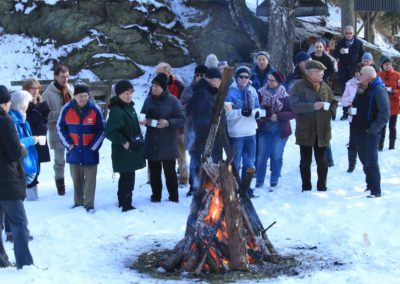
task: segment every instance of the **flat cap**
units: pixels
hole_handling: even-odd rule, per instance
[[[311,60],[306,63],[305,68],[306,70],[315,69],[321,70],[325,71],[327,69],[324,64],[323,64],[320,62],[315,60]]]

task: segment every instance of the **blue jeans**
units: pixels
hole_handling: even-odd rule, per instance
[[[381,133],[375,135],[365,134],[355,134],[354,136],[357,149],[360,161],[363,165],[363,169],[366,176],[367,189],[371,190],[371,194],[381,194],[381,188],[380,183],[381,179],[379,167],[378,162],[378,144]]]
[[[271,171],[270,180],[270,185],[277,185],[281,172],[283,161],[283,157],[284,149],[288,139],[288,137],[282,138],[279,131],[263,131],[258,134],[258,149],[257,162],[256,181],[256,185],[261,186],[264,184],[266,173],[268,159],[270,159],[270,167]]]
[[[16,265],[17,269],[21,269],[25,265],[33,265],[33,260],[28,246],[29,240],[29,231],[27,227],[28,223],[24,207],[22,200],[0,200],[0,205],[4,211],[8,218],[11,228],[13,234],[14,248],[14,252],[16,261]]]

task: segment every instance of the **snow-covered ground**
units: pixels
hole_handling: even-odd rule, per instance
[[[269,194],[266,189],[255,191],[260,197],[252,200],[265,226],[277,220],[277,224],[269,231],[270,239],[281,254],[293,254],[295,247],[317,247],[315,254],[319,261],[331,263],[333,259],[345,264],[337,269],[308,272],[295,277],[282,277],[267,281],[273,283],[397,283],[400,276],[400,220],[399,216],[400,192],[399,149],[392,151],[386,149],[379,154],[382,178],[383,197],[376,199],[366,199],[364,175],[359,162],[354,173],[347,174],[347,156],[348,122],[334,121],[332,146],[335,166],[329,169],[327,193],[315,192],[316,170],[313,164],[313,176],[314,190],[309,193],[301,193],[301,182],[298,168],[299,162],[299,150],[292,135],[286,146],[282,176],[278,190]],[[191,199],[186,197],[187,188],[180,188],[180,201],[178,205],[164,200],[168,198],[167,190],[163,190],[163,202],[156,204],[150,202],[150,188],[147,182],[147,173],[145,169],[137,171],[133,205],[138,209],[123,214],[117,206],[116,194],[118,175],[113,177],[110,156],[110,143],[106,140],[101,150],[101,161],[98,169],[95,214],[88,214],[83,208],[70,209],[73,203],[73,191],[68,166],[66,172],[67,194],[62,197],[58,196],[54,185],[52,163],[43,164],[39,188],[40,199],[36,202],[25,202],[31,233],[35,239],[29,244],[36,264],[19,271],[12,267],[0,270],[1,283],[145,283],[164,282],[128,269],[129,265],[144,251],[157,248],[172,248],[183,236]],[[137,89],[135,94],[138,111],[142,104],[145,87]],[[12,244],[4,243],[9,256],[14,261]]]

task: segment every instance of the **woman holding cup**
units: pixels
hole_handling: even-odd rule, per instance
[[[43,101],[40,94],[41,88],[40,82],[35,79],[29,79],[24,82],[23,86],[23,90],[28,91],[32,96],[32,100],[29,104],[28,109],[26,113],[26,118],[31,128],[32,135],[38,137],[38,142],[35,146],[38,157],[38,170],[37,175],[30,185],[27,187],[34,187],[39,183],[38,178],[40,171],[40,163],[50,162],[50,155],[46,137],[47,137],[47,124],[50,111],[49,107],[47,102]]]
[[[17,133],[21,143],[25,147],[27,154],[24,158],[23,165],[26,176],[26,199],[29,201],[38,200],[37,185],[37,176],[39,172],[39,165],[37,152],[35,146],[39,141],[38,136],[33,136],[30,125],[26,118],[27,116],[27,111],[29,103],[32,99],[32,95],[28,91],[22,90],[11,93],[11,108],[9,113],[13,120],[16,127]]]

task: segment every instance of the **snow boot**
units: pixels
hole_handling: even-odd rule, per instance
[[[389,142],[389,150],[394,150],[395,148],[395,139],[390,139]]]
[[[348,173],[352,173],[354,171],[357,159],[357,151],[351,150],[348,149],[348,167],[347,171]]]
[[[64,178],[60,178],[62,179],[55,179],[55,181],[57,189],[58,195],[62,196],[65,195],[65,185]]]

